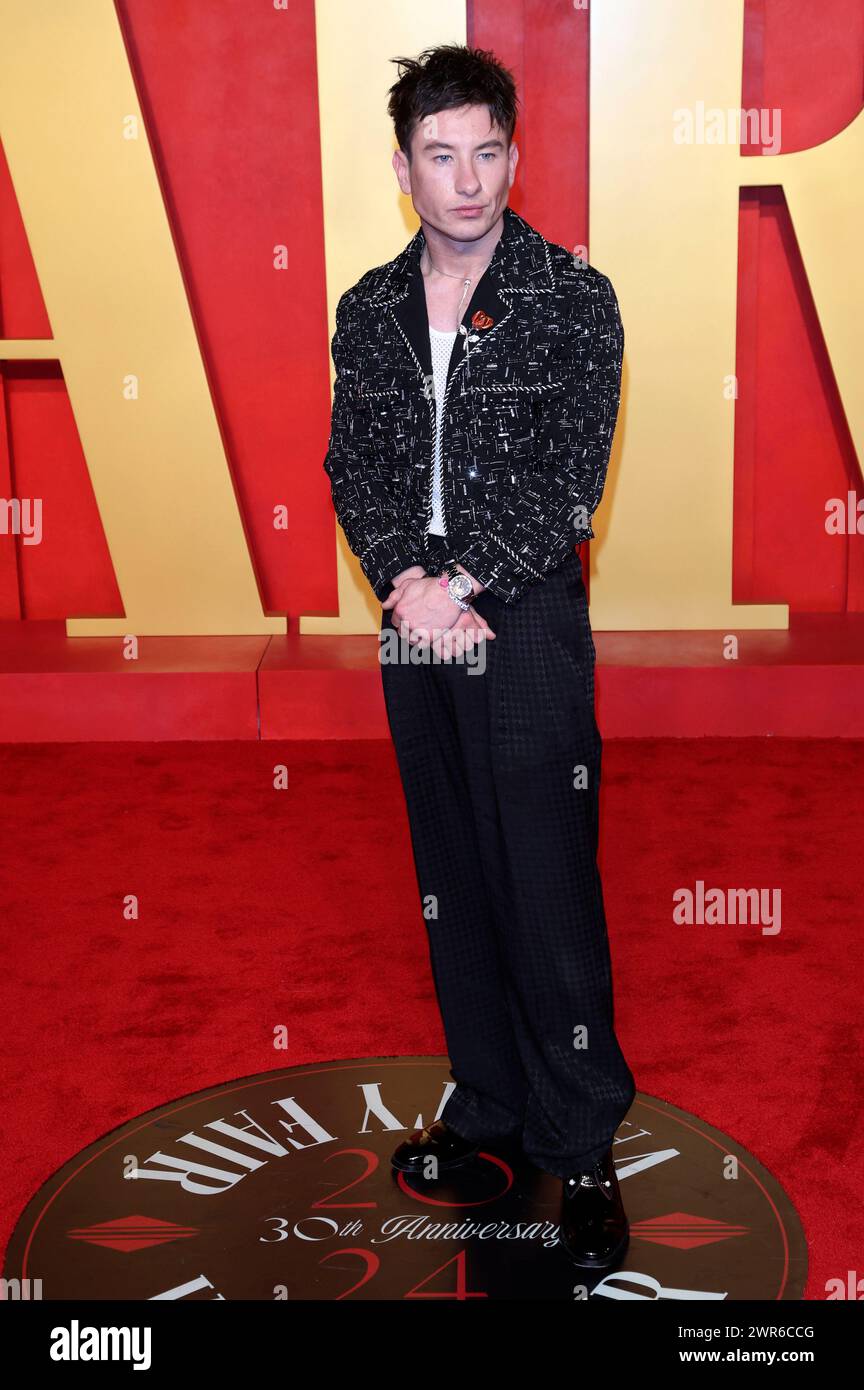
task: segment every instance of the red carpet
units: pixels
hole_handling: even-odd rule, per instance
[[[3,1009],[6,1082],[3,1115],[2,1242],[33,1191],[76,1150],[128,1118],[170,1099],[231,1078],[320,1059],[445,1052],[428,961],[400,785],[390,742],[110,743],[3,746]],[[810,1249],[809,1298],[825,1298],[824,1281],[859,1268],[864,1231],[860,1194],[864,1180],[861,885],[864,845],[860,810],[864,749],[861,741],[667,740],[605,742],[602,865],[616,976],[616,1026],[640,1090],[668,1100],[734,1135],[777,1175],[800,1210]],[[676,926],[671,894],[700,880],[709,887],[781,889],[782,931],[766,937],[758,925]],[[274,790],[274,764],[287,766],[288,789]],[[138,920],[124,918],[124,898],[138,896]],[[272,1046],[279,1025],[288,1030],[288,1051]]]

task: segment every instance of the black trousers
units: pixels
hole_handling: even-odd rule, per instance
[[[403,786],[433,974],[454,1082],[442,1116],[452,1130],[468,1138],[520,1137],[524,1153],[537,1167],[563,1178],[603,1156],[635,1096],[635,1082],[614,1033],[610,955],[597,855],[602,742],[594,715],[594,648],[579,557],[575,549],[563,565],[507,606],[487,590],[474,603],[497,635],[483,644],[485,670],[464,661],[410,661],[411,645],[395,632],[389,610],[382,610],[381,670],[386,710]],[[427,568],[447,556],[446,540],[431,538]]]

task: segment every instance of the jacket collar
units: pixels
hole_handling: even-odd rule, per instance
[[[503,212],[504,226],[483,279],[495,280],[497,291],[508,293],[530,293],[554,289],[555,281],[546,239],[508,205]],[[403,250],[386,268],[388,272],[376,287],[370,290],[367,301],[385,307],[398,303],[409,293],[411,281],[420,275],[420,258],[427,241],[421,225]]]
[[[489,264],[476,286],[462,318],[462,325],[475,339],[468,346],[469,354],[482,345],[485,336],[514,312],[510,295],[534,295],[554,290],[555,281],[548,245],[545,238],[509,207],[505,207],[503,228]],[[421,226],[398,256],[385,267],[386,273],[363,297],[368,308],[389,309],[407,339],[424,375],[429,378],[432,373],[425,289],[419,262],[427,240]],[[465,355],[465,334],[458,332],[454,344],[447,375]],[[479,313],[481,327],[472,322]],[[482,326],[487,319],[492,321],[486,328]]]

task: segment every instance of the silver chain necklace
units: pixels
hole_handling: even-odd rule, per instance
[[[457,324],[456,332],[462,329],[461,320],[461,308],[469,287],[472,283],[472,277],[466,277],[439,269],[433,262],[427,243],[425,250],[428,262],[431,268],[440,274],[450,278],[462,279],[464,283],[463,292],[456,310]],[[490,257],[475,278],[479,279],[491,262],[492,257]]]

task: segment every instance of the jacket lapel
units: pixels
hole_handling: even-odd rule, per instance
[[[510,312],[510,305],[500,297],[498,280],[489,266],[476,286],[461,319],[465,332],[457,331],[448,368],[448,379],[457,364],[465,356],[467,339],[469,352],[473,350],[483,336]],[[407,294],[400,302],[392,306],[393,314],[406,336],[427,377],[432,375],[432,366],[427,303],[423,278],[418,261],[409,277]]]
[[[549,292],[555,284],[543,237],[507,206],[503,213],[504,227],[489,264],[475,287],[461,320],[466,332],[457,332],[448,368],[448,380],[466,353],[466,336],[468,340],[468,361],[472,352],[482,351],[484,341],[513,311],[512,293],[535,295]],[[401,331],[400,338],[409,345],[428,383],[432,376],[428,316],[420,258],[426,241],[421,227],[391,265],[386,277],[367,302],[388,310]]]
[[[407,293],[400,301],[392,306],[392,313],[408,340],[427,378],[432,376],[431,348],[429,334],[428,315],[423,278],[419,266],[419,255],[408,276]]]
[[[500,298],[500,283],[490,264],[475,288],[461,321],[464,332],[458,332],[454,343],[448,370],[448,379],[458,362],[479,345],[485,334],[501,322],[511,311],[511,305]]]

